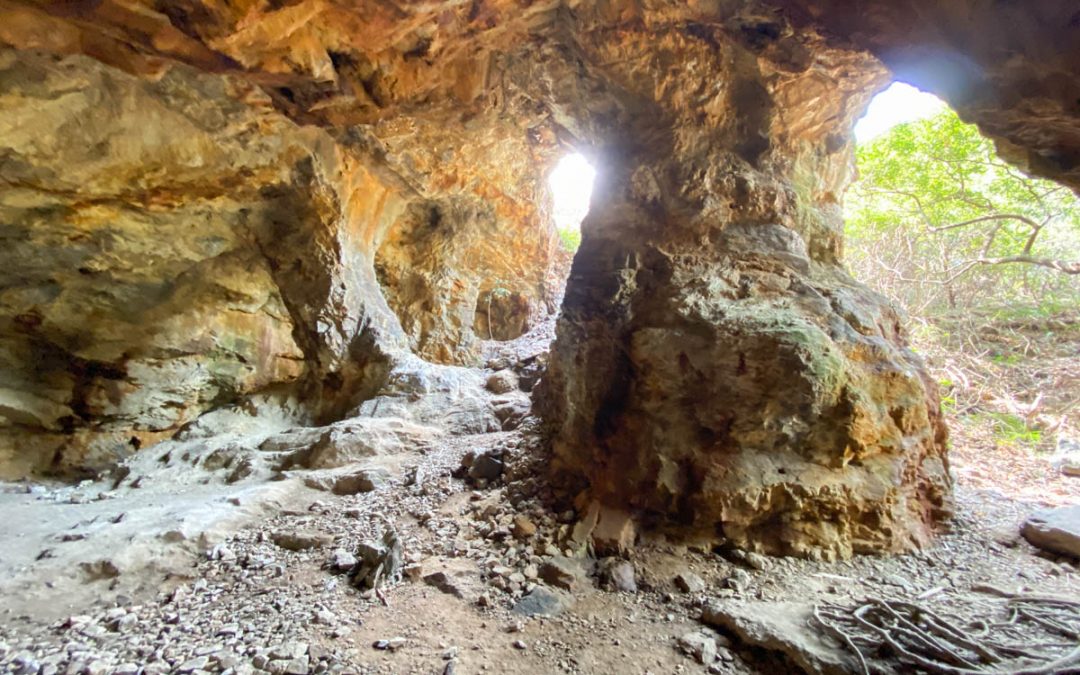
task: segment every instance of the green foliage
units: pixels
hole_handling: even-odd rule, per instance
[[[1080,202],[1070,190],[1051,182],[1032,178],[997,157],[992,144],[949,110],[932,118],[900,125],[856,150],[860,177],[846,195],[847,262],[856,276],[889,295],[917,313],[963,310],[976,306],[1028,306],[1043,314],[1080,302],[1080,276],[1065,273],[1046,263],[1080,265]]]
[[[581,233],[579,228],[567,227],[565,228],[558,228],[557,231],[562,247],[567,251],[572,253],[577,251],[580,246],[581,240]]]
[[[984,417],[993,430],[995,439],[1001,444],[1016,446],[1037,446],[1043,436],[1040,430],[1029,427],[1023,418],[1009,413],[993,412],[987,412],[978,417]]]
[[[944,378],[939,380],[941,408],[947,414],[955,411],[957,403],[956,397],[953,392],[957,384],[948,378]]]

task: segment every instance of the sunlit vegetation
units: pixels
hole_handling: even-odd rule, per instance
[[[949,110],[931,118],[901,125],[858,148],[859,179],[846,196],[848,263],[854,274],[888,295],[917,315],[985,308],[1003,315],[1018,313],[1052,314],[1057,309],[1080,304],[1080,201],[1069,189],[1048,181],[1031,178],[998,157],[991,143]]]
[[[927,119],[905,123],[861,145],[857,151],[859,177],[846,195],[846,263],[854,275],[907,310],[912,346],[923,354],[940,385],[941,399],[953,433],[952,447],[960,461],[979,466],[971,476],[1030,469],[1016,455],[1018,450],[1053,452],[1061,439],[1078,437],[1080,404],[1080,281],[1080,201],[1072,191],[1052,182],[1033,178],[999,158],[990,142],[948,110]]]

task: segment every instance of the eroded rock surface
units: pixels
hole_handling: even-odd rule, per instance
[[[583,148],[601,169],[539,400],[554,431],[555,475],[570,492],[627,516],[628,528],[668,522],[688,533],[767,553],[839,556],[920,546],[949,511],[950,480],[935,389],[904,339],[900,316],[843,271],[840,200],[851,171],[850,128],[872,93],[897,73],[941,94],[998,141],[1003,155],[1045,175],[1080,186],[1076,15],[1069,3],[1046,3],[1035,10],[967,1],[864,4],[801,1],[452,3],[377,2],[56,4],[0,0],[0,219],[3,235],[0,278],[0,470],[9,475],[98,469],[176,433],[226,432],[213,411],[258,400],[279,431],[319,428],[356,415],[473,434],[514,427],[528,407],[524,392],[509,389],[497,403],[480,394],[487,374],[460,368],[481,362],[483,340],[506,340],[533,329],[559,296],[549,279],[555,243],[543,177],[565,147]],[[519,383],[527,391],[544,372],[539,356]],[[253,449],[238,440],[236,472]]]
[[[1073,505],[1039,511],[1031,515],[1024,523],[1021,530],[1023,536],[1033,545],[1050,553],[1069,556],[1080,560],[1080,506]]]
[[[631,32],[583,46],[585,58],[651,113],[647,120],[628,117],[638,143],[617,145],[621,154],[600,182],[571,275],[547,381],[549,416],[559,425],[554,448],[566,473],[586,477],[591,496],[762,552],[803,555],[906,549],[926,542],[934,523],[948,513],[949,482],[937,398],[918,358],[905,346],[898,316],[877,296],[849,278],[842,268],[838,200],[850,171],[846,129],[884,73],[869,56],[833,50],[809,36],[778,27],[779,36],[758,44],[740,33],[739,16],[706,31],[707,38],[664,24],[659,14],[647,35]],[[687,61],[714,77],[691,78],[615,57],[646,43],[666,59]]]

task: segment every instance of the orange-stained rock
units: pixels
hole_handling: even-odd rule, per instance
[[[832,556],[902,550],[923,544],[950,510],[950,479],[936,388],[906,344],[900,316],[844,272],[840,200],[851,173],[850,130],[872,93],[896,74],[940,94],[997,141],[1003,156],[1041,174],[1080,188],[1080,57],[1075,2],[987,3],[968,0],[843,3],[833,0],[686,2],[311,0],[287,3],[0,0],[0,417],[0,472],[97,469],[178,430],[201,413],[254,394],[290,397],[312,423],[375,413],[381,400],[398,405],[432,380],[423,419],[441,419],[460,372],[419,363],[473,364],[483,338],[511,338],[554,307],[558,291],[548,281],[555,248],[544,176],[559,154],[575,146],[597,161],[599,174],[539,401],[553,432],[554,473],[568,489],[651,523],[769,553]],[[623,517],[608,538],[623,550],[634,533]],[[490,421],[481,409],[461,429],[486,429]]]

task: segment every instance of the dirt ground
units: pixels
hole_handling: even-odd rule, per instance
[[[1045,337],[1039,363],[993,356],[992,349],[1015,349],[1015,337],[995,334],[976,344],[986,350],[979,368],[966,363],[968,385],[956,385],[958,366],[946,348],[923,349],[936,376],[947,380],[957,516],[928,549],[913,554],[836,562],[753,558],[670,542],[660,535],[646,535],[630,555],[637,592],[604,590],[580,553],[558,548],[576,515],[551,511],[542,475],[543,451],[535,420],[511,432],[455,437],[400,459],[404,470],[375,491],[343,497],[310,489],[297,480],[281,481],[267,490],[202,483],[175,494],[141,494],[142,502],[104,483],[78,486],[13,484],[4,486],[3,510],[12,521],[1,536],[0,664],[13,673],[268,672],[297,673],[770,673],[798,671],[797,661],[774,636],[757,641],[701,619],[712,602],[721,602],[749,617],[783,616],[812,605],[855,606],[869,598],[904,600],[976,618],[996,600],[986,589],[1077,599],[1080,582],[1078,562],[1040,553],[1019,536],[1019,526],[1030,513],[1046,506],[1080,503],[1080,478],[1064,477],[1055,463],[1056,442],[1078,428],[1070,400],[1080,399],[1080,330]],[[404,577],[377,592],[359,590],[328,566],[338,551],[384,536],[395,530],[404,554]],[[523,611],[521,601],[538,583],[537,568],[564,554],[582,573],[559,576],[555,605],[541,615]],[[1039,435],[1004,436],[988,413],[1034,402],[1032,380],[1053,385],[1029,419]],[[496,451],[504,453],[507,471],[500,480],[479,482],[455,478],[465,457]],[[533,358],[547,336],[538,333],[492,350],[491,358]],[[694,633],[706,635],[719,647],[716,661],[704,664],[679,639]],[[811,622],[799,621],[793,639],[844,652]],[[281,534],[319,534],[317,545],[292,551],[279,544]],[[815,661],[820,672],[845,672],[853,663],[826,655]],[[874,672],[909,671],[880,654]],[[178,518],[194,529],[180,537],[161,525]]]

